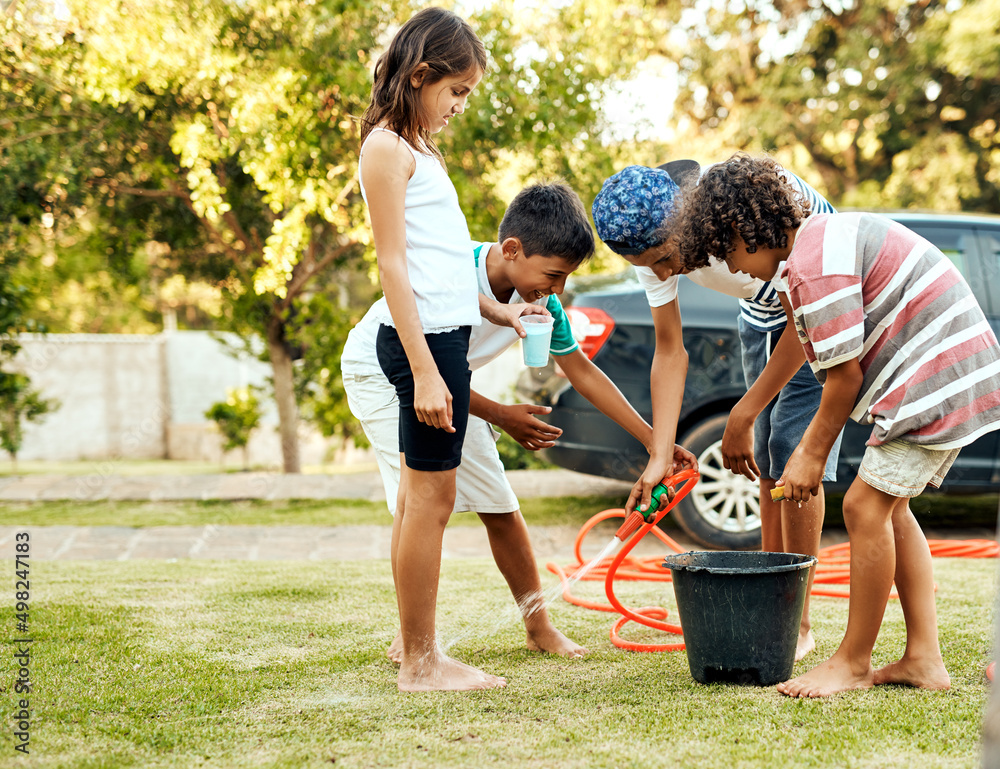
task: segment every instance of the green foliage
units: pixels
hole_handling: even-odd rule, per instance
[[[839,204],[866,207],[917,206],[942,210],[976,210],[1000,212],[1000,144],[996,108],[1000,82],[997,53],[1000,48],[1000,0],[977,0],[947,4],[909,0],[818,4],[800,0],[771,0],[750,4],[734,14],[718,7],[703,14],[687,13],[699,3],[687,0],[679,4],[685,10],[657,53],[677,64],[680,84],[677,125],[681,133],[670,147],[676,154],[711,149],[714,153],[699,159],[713,161],[736,149],[773,151],[783,163],[799,170]],[[664,17],[678,11],[672,6],[662,11]]]
[[[49,222],[55,238],[81,240],[91,218],[111,274],[104,282],[74,278],[87,294],[125,284],[141,286],[142,314],[128,321],[138,331],[149,316],[194,307],[194,323],[215,312],[215,326],[266,339],[274,376],[287,470],[297,471],[291,354],[296,344],[285,327],[297,300],[311,289],[312,280],[360,256],[368,237],[356,180],[357,128],[352,116],[361,115],[370,84],[368,66],[378,33],[392,17],[392,10],[355,0],[203,2],[176,0],[136,5],[126,0],[70,1],[63,22],[18,11],[6,18],[8,38],[16,41],[0,61],[11,84],[1,105],[16,135],[5,146],[24,146],[40,158],[27,191],[39,198],[33,209]]]
[[[375,297],[373,247],[357,182],[358,121],[369,95],[372,66],[394,25],[413,12],[405,0],[376,5],[360,0],[168,0],[139,4],[126,0],[67,0],[63,14],[44,2],[11,2],[0,20],[0,352],[14,352],[16,333],[43,325],[59,331],[152,331],[167,325],[234,330],[248,340],[266,339],[277,392],[297,393],[302,414],[329,436],[361,439],[345,408],[338,363],[346,331]],[[1000,86],[1000,0],[942,4],[904,0],[844,3],[774,0],[740,4],[583,0],[552,4],[500,1],[475,6],[469,17],[490,51],[491,67],[464,114],[439,140],[474,238],[493,238],[508,200],[529,182],[562,176],[590,203],[605,178],[627,162],[654,163],[682,155],[710,162],[739,149],[771,151],[841,205],[1000,210],[1000,132],[995,107]],[[622,117],[606,109],[619,85],[659,64],[678,75],[671,139],[659,143],[615,140]],[[284,444],[294,439],[296,408],[279,402]],[[621,265],[598,258],[586,271]]]
[[[25,423],[38,422],[48,413],[58,408],[60,404],[56,399],[44,398],[39,391],[31,387],[30,378],[22,373],[11,373],[0,371],[0,445],[11,457],[16,464],[17,455],[23,444]]]
[[[230,389],[225,401],[215,402],[205,413],[205,417],[215,423],[224,439],[223,451],[239,448],[244,450],[244,466],[246,467],[246,448],[252,433],[259,425],[262,414],[260,402],[257,396],[258,388],[251,386],[242,388]]]
[[[552,178],[565,178],[588,203],[614,165],[613,149],[602,142],[601,83],[612,74],[624,76],[637,55],[623,50],[613,63],[597,53],[609,47],[597,21],[607,8],[579,0],[556,7],[536,5],[530,14],[518,12],[513,3],[505,0],[480,9],[471,21],[490,52],[490,69],[461,117],[439,141],[454,179],[473,236],[483,240],[494,238],[507,203],[525,184]]]

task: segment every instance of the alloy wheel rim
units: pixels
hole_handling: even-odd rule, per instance
[[[759,530],[761,525],[759,501],[759,482],[749,480],[743,476],[734,474],[723,466],[719,442],[714,444],[699,456],[699,466],[700,480],[695,486],[690,496],[699,516],[714,528],[724,532],[740,534]]]

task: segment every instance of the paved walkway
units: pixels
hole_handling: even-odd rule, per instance
[[[32,557],[39,560],[99,559],[103,560],[156,559],[339,560],[389,557],[390,527],[386,525],[329,526],[251,526],[229,525],[131,527],[31,526],[29,513],[23,526],[0,526],[0,553],[10,552],[16,532],[29,531]],[[378,472],[321,475],[285,475],[273,473],[241,473],[182,476],[119,476],[97,473],[81,476],[14,476],[0,478],[0,502],[84,501],[127,501],[283,499],[363,499],[376,502],[386,499]],[[518,498],[604,495],[626,499],[631,484],[562,470],[524,470],[507,473]],[[574,527],[534,526],[531,531],[536,558],[570,561],[577,531]],[[459,526],[446,530],[443,557],[488,557],[491,550],[483,526]],[[594,543],[595,552],[605,543]]]
[[[252,561],[281,560],[319,561],[332,560],[389,559],[391,527],[387,526],[173,526],[139,528],[121,527],[28,526],[0,526],[0,553],[12,554],[15,533],[27,531],[31,538],[31,559],[36,560],[110,560],[153,559],[248,560]],[[543,563],[549,560],[565,563],[574,562],[573,545],[578,529],[567,526],[530,526],[530,532],[536,559]],[[449,526],[444,537],[442,558],[469,558],[490,557],[489,545],[484,526]],[[614,529],[610,524],[604,540],[595,532],[585,545],[584,558],[595,556],[613,535]],[[669,549],[649,535],[634,552],[638,555],[665,554]],[[700,549],[691,541],[682,541],[676,536],[683,549]]]

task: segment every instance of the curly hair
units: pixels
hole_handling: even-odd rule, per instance
[[[783,248],[788,244],[787,230],[796,228],[810,212],[810,202],[787,181],[780,166],[768,156],[753,157],[744,153],[738,153],[728,160],[709,168],[695,187],[686,190],[670,225],[671,238],[679,249],[685,267],[690,270],[708,266],[710,256],[721,261],[735,249],[734,238],[739,237],[746,245],[748,253],[754,253],[758,247]]]

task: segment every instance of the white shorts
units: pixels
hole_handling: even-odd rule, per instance
[[[858,477],[874,488],[896,497],[911,498],[918,496],[929,485],[938,489],[959,453],[959,449],[936,449],[897,438],[879,446],[868,446],[863,457]]]
[[[382,374],[360,375],[344,374],[343,379],[350,410],[359,421],[374,449],[390,513],[395,513],[400,476],[400,460],[398,431],[399,405],[394,388]],[[456,476],[456,500],[453,512],[510,513],[519,509],[519,503],[506,477],[495,445],[500,434],[487,422],[470,414],[460,463]]]

